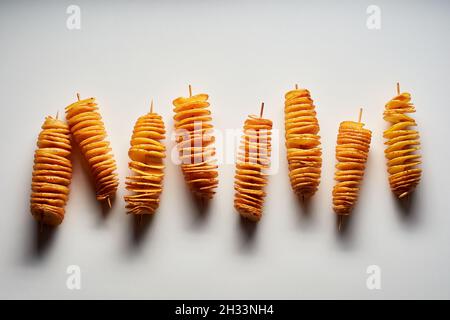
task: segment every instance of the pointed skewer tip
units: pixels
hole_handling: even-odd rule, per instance
[[[260,114],[260,118],[262,118],[264,110],[264,102],[262,102],[261,105]]]

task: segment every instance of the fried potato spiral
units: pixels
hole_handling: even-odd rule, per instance
[[[160,196],[163,189],[164,167],[163,158],[165,158],[165,147],[161,142],[165,137],[165,127],[161,116],[151,111],[151,112],[143,116],[139,117],[134,127],[129,154],[130,160],[129,169],[135,174],[126,178],[126,189],[133,193],[124,197],[127,204],[128,213],[135,214],[153,214],[159,206]]]
[[[68,200],[69,192],[69,187],[72,176],[72,164],[70,159],[72,148],[71,146],[70,133],[68,126],[62,121],[49,116],[45,120],[38,138],[37,145],[37,150],[35,151],[32,181],[32,188],[30,206],[31,212],[35,219],[41,223],[53,226],[59,225],[63,220],[65,212],[65,206]]]
[[[320,129],[316,114],[315,107],[309,91],[305,89],[299,89],[296,85],[296,89],[290,91],[285,94],[285,135],[287,152],[287,156],[289,167],[289,175],[292,188],[297,195],[304,197],[312,196],[317,190],[320,182],[322,161],[322,153],[320,145],[320,137],[318,133]]]
[[[417,125],[414,119],[405,114],[415,112],[415,106],[410,102],[411,98],[410,94],[405,92],[397,95],[385,105],[384,119],[391,123],[391,127],[384,132],[383,136],[387,139],[386,144],[385,154],[387,161],[390,187],[392,191],[398,198],[402,198],[414,191],[421,178],[421,169],[417,167],[421,162],[420,160],[421,156],[416,152],[420,149],[419,132],[411,128]]]
[[[181,162],[181,167],[185,180],[193,194],[199,199],[211,199],[215,193],[215,189],[218,184],[218,180],[217,161],[215,157],[214,137],[212,134],[213,127],[212,122],[211,111],[207,108],[210,106],[207,94],[190,95],[189,97],[179,97],[173,101],[175,115],[174,115],[176,134],[176,140]]]
[[[264,172],[270,167],[272,121],[251,114],[245,121],[243,134],[237,157],[235,177],[235,190],[234,207],[243,217],[253,221],[257,221],[261,218],[264,199],[266,194],[264,189],[267,184],[267,174]]]
[[[348,215],[357,201],[360,185],[363,177],[371,140],[371,131],[362,127],[365,125],[361,122],[345,121],[340,124],[337,140],[336,153],[336,158],[338,162],[335,167],[336,168],[335,177],[336,183],[333,190],[333,208],[336,214],[341,215]]]
[[[88,164],[95,183],[96,196],[97,200],[102,201],[106,200],[110,205],[110,199],[114,198],[118,185],[118,180],[116,172],[116,163],[112,154],[109,141],[106,140],[107,136],[106,130],[97,106],[95,98],[87,98],[89,99],[80,100],[66,107],[66,117],[70,130],[84,157]]]

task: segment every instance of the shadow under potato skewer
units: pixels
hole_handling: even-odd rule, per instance
[[[341,122],[337,139],[336,156],[337,161],[335,176],[336,183],[333,189],[333,208],[338,217],[338,231],[340,231],[343,227],[345,217],[350,215],[353,208],[358,198],[360,185],[363,179],[365,168],[365,164],[367,160],[371,141],[371,131],[364,128],[364,124],[361,122],[362,112],[362,108],[360,108],[358,122],[348,121]]]

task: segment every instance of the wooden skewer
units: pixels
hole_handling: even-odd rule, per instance
[[[262,118],[264,110],[264,102],[262,102],[260,112],[260,118]]]
[[[396,85],[397,89],[397,94],[400,95],[400,85],[398,81]]]
[[[344,220],[344,215],[340,214],[339,216],[338,214],[338,231],[341,231],[341,228],[343,224]]]
[[[151,100],[150,113],[153,113],[153,99]]]
[[[77,96],[78,101],[80,101],[80,94],[78,93],[76,94]]]
[[[192,97],[192,88],[190,84],[189,85],[189,97]]]
[[[338,217],[338,230],[341,231],[341,229],[344,223],[345,215],[339,214]],[[362,118],[363,108],[361,107],[359,111],[358,119],[358,123],[360,123]]]
[[[205,199],[206,198],[202,197],[200,199],[200,207],[202,211],[204,210],[205,206]]]
[[[295,89],[298,90],[298,84],[295,84]]]
[[[56,114],[56,120],[58,120],[59,113],[59,109]]]

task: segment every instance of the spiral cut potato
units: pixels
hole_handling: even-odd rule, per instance
[[[304,197],[308,197],[313,195],[317,191],[320,181],[322,161],[322,153],[320,145],[319,126],[316,116],[315,107],[307,89],[299,89],[296,85],[296,89],[286,93],[285,98],[285,135],[287,152],[287,156],[289,167],[289,175],[292,188],[297,195]]]
[[[53,226],[59,225],[63,220],[65,212],[65,206],[67,202],[69,194],[69,186],[72,178],[71,149],[70,132],[68,126],[60,120],[51,117],[47,117],[43,125],[37,141],[37,150],[35,151],[33,172],[32,179],[32,189],[30,205],[31,212],[35,219],[41,223]]]
[[[111,152],[110,143],[106,140],[107,135],[102,118],[99,112],[95,98],[87,98],[89,99],[80,100],[66,107],[66,116],[70,130],[84,157],[88,164],[95,183],[96,196],[99,201],[108,201],[108,205],[116,192],[118,185],[118,180],[116,172],[116,163]]]
[[[415,120],[406,114],[415,112],[415,106],[410,102],[411,98],[410,93],[400,93],[386,104],[384,114],[384,119],[392,124],[390,128],[385,131],[383,135],[387,140],[385,143],[387,147],[385,151],[389,176],[389,181],[392,192],[399,198],[402,198],[413,192],[420,180],[421,176],[421,169],[417,167],[421,162],[420,155],[416,153],[420,148],[419,134],[417,130],[412,129],[416,124]]]
[[[136,122],[131,140],[131,146],[129,150],[129,158],[130,156],[129,168],[135,174],[126,178],[126,188],[133,193],[124,197],[127,204],[126,208],[130,214],[153,214],[156,210],[159,204],[160,195],[163,189],[162,185],[164,174],[164,169],[163,158],[165,158],[165,147],[161,142],[165,137],[165,128],[161,115],[151,112],[139,118]]]
[[[348,215],[357,201],[359,188],[363,177],[371,140],[371,131],[362,127],[365,125],[361,122],[345,121],[340,124],[337,140],[336,155],[337,160],[335,176],[336,183],[333,190],[333,208],[336,214],[341,215]]]
[[[213,126],[211,123],[212,119],[210,110],[208,110],[209,104],[207,94],[199,94],[192,96],[192,94],[188,97],[179,97],[173,101],[175,115],[174,115],[176,134],[176,140],[181,162],[181,168],[186,182],[193,194],[199,199],[203,199],[208,200],[212,198],[218,183],[218,176],[217,165],[215,155],[214,138],[212,135]]]
[[[265,172],[270,167],[272,121],[258,116],[250,115],[245,121],[243,134],[237,157],[235,179],[235,191],[234,206],[241,216],[253,221],[257,221],[261,218],[264,199],[266,194],[264,190],[267,183],[267,176]]]

